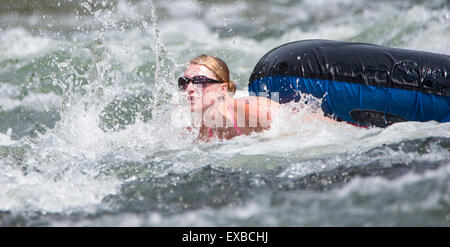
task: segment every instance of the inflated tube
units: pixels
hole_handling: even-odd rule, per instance
[[[249,94],[272,97],[273,92],[277,92],[280,103],[300,100],[301,94],[310,94],[317,98],[322,98],[322,108],[326,115],[361,126],[372,126],[385,127],[395,122],[410,121],[429,121],[450,122],[450,56],[428,52],[393,48],[365,43],[344,42],[324,40],[305,40],[285,44],[270,51],[262,57],[253,70],[249,82]]]

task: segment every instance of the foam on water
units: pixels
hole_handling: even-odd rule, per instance
[[[17,97],[20,93],[16,86],[11,86],[3,82],[0,86],[0,90],[6,90],[0,93],[0,109],[4,111],[8,111],[20,106],[36,111],[49,111],[50,109],[59,108],[62,101],[61,97],[53,93],[40,94],[36,93],[31,93],[20,99]],[[12,90],[8,90],[8,88]],[[11,92],[11,94],[7,93]]]
[[[407,226],[411,224],[411,213],[424,220],[420,223],[414,223],[414,225],[429,226],[433,222],[429,217],[435,212],[445,210],[450,203],[450,186],[448,182],[450,171],[448,165],[436,170],[428,171],[424,174],[408,174],[398,179],[392,180],[378,177],[368,178],[356,178],[343,188],[319,194],[307,191],[291,193],[281,192],[274,194],[267,192],[261,192],[243,205],[231,205],[220,209],[204,208],[174,215],[163,215],[155,211],[144,215],[139,215],[128,213],[115,216],[105,216],[101,220],[93,221],[86,220],[53,222],[52,226],[106,226],[110,225],[121,226],[296,226],[300,225],[305,226]],[[417,186],[422,187],[420,191],[415,190]],[[439,181],[440,185],[436,186],[435,181]],[[323,220],[325,216],[327,220]]]
[[[257,176],[283,168],[267,179],[295,179],[344,167],[368,166],[378,161],[388,167],[397,163],[403,164],[428,163],[445,164],[450,159],[448,149],[432,143],[426,153],[381,147],[434,137],[450,139],[450,123],[397,123],[387,128],[360,128],[346,124],[322,119],[319,109],[300,103],[288,105],[282,109],[272,128],[262,133],[238,137],[228,141],[194,142],[195,136],[186,133],[185,128],[190,119],[187,109],[180,107],[182,97],[176,91],[174,78],[184,70],[183,64],[195,55],[208,53],[222,57],[230,66],[233,78],[238,84],[237,97],[248,95],[246,85],[253,67],[261,56],[274,47],[295,40],[317,38],[370,42],[405,48],[450,53],[448,9],[412,2],[406,7],[399,3],[375,2],[366,7],[367,1],[302,1],[298,3],[275,1],[272,8],[264,8],[252,1],[203,3],[187,1],[137,2],[120,1],[113,7],[99,8],[84,3],[85,16],[74,17],[72,26],[47,20],[34,21],[37,15],[29,16],[27,27],[16,27],[13,23],[3,24],[0,30],[0,66],[5,61],[18,69],[30,64],[43,71],[48,70],[50,65],[34,64],[46,55],[57,62],[55,52],[65,49],[69,58],[57,64],[61,71],[70,71],[53,81],[64,90],[56,92],[34,85],[26,95],[21,95],[23,85],[34,81],[22,81],[22,77],[8,74],[9,67],[0,67],[3,77],[0,86],[0,111],[8,112],[21,107],[35,112],[56,111],[61,115],[54,127],[46,129],[35,136],[24,136],[19,140],[11,139],[11,130],[0,134],[0,210],[21,213],[37,212],[69,215],[73,212],[91,213],[102,207],[115,213],[95,220],[87,218],[50,221],[50,225],[167,225],[211,226],[220,225],[398,225],[409,223],[401,219],[401,215],[423,212],[425,219],[429,210],[442,210],[449,202],[448,165],[420,174],[411,173],[396,179],[379,177],[355,178],[345,185],[327,192],[303,191],[290,193],[270,188],[247,199],[240,205],[232,204],[217,208],[206,206],[169,215],[152,209],[139,214],[116,208],[103,201],[110,196],[122,196],[122,188],[133,183],[140,185],[141,179],[170,177],[174,174],[190,174],[203,167],[247,169],[256,173],[248,190],[265,186]],[[137,98],[143,95],[150,97],[132,113],[137,116],[119,128],[102,128],[103,114],[111,102]],[[430,195],[420,191],[420,201],[413,201],[414,188],[429,184]],[[64,87],[72,82],[73,76],[86,80],[82,86]],[[154,98],[156,84],[168,97]],[[143,111],[151,112],[151,117],[141,117]],[[379,214],[385,218],[386,224],[376,219]],[[132,111],[115,108],[113,113]],[[392,204],[388,199],[401,198]],[[300,110],[292,114],[292,106]]]
[[[86,174],[86,170],[72,164],[72,167],[66,167],[69,171],[63,172],[59,178],[55,178],[53,174],[49,174],[38,172],[32,172],[25,174],[20,170],[6,166],[1,167],[1,171],[0,180],[4,186],[0,190],[0,196],[1,210],[12,211],[40,211],[44,213],[51,212],[59,212],[82,211],[89,210],[89,206],[98,204],[105,195],[116,192],[117,181],[111,178],[105,179]]]
[[[14,28],[3,31],[0,37],[0,46],[1,60],[8,59],[13,59],[22,58],[30,56],[35,56],[56,48],[58,43],[51,39],[44,37],[38,37],[31,34],[23,28]]]
[[[8,130],[5,134],[1,133],[0,134],[0,146],[7,146],[11,145],[15,143],[16,142],[11,139],[11,133],[12,129],[8,129]]]

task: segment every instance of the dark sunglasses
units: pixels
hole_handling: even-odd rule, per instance
[[[194,84],[200,84],[204,87],[206,84],[211,83],[222,83],[222,82],[209,78],[205,76],[195,76],[191,79],[186,77],[180,77],[178,80],[178,85],[180,89],[185,90],[191,82]]]

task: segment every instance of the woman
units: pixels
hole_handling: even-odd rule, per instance
[[[270,127],[270,124],[278,107],[278,103],[265,97],[251,96],[237,99],[233,98],[236,88],[236,84],[230,80],[229,70],[227,65],[221,59],[209,55],[203,54],[191,60],[188,65],[184,73],[184,76],[179,78],[178,83],[179,88],[184,91],[189,106],[191,111],[200,121],[200,130],[198,138],[201,140],[207,140],[214,137],[221,139],[230,139],[239,135],[248,135],[253,132],[259,132]]]

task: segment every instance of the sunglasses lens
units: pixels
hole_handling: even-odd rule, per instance
[[[212,83],[219,84],[223,82],[209,78],[205,76],[197,76],[198,81],[200,81],[197,83],[201,84],[206,85],[204,84]],[[193,78],[196,79],[196,77]]]
[[[208,79],[204,76],[196,76],[194,77],[193,78],[193,83],[196,84],[200,84],[205,85],[207,80]]]
[[[179,88],[184,90],[185,89],[186,89],[189,83],[189,79],[188,79],[185,77],[180,77],[178,80],[178,84]]]
[[[191,79],[190,79],[186,77],[180,77],[178,80],[178,85],[180,89],[185,90],[188,86],[191,81],[193,84],[205,86],[208,83],[222,83],[219,81],[217,81],[209,78],[205,76],[195,76]]]

